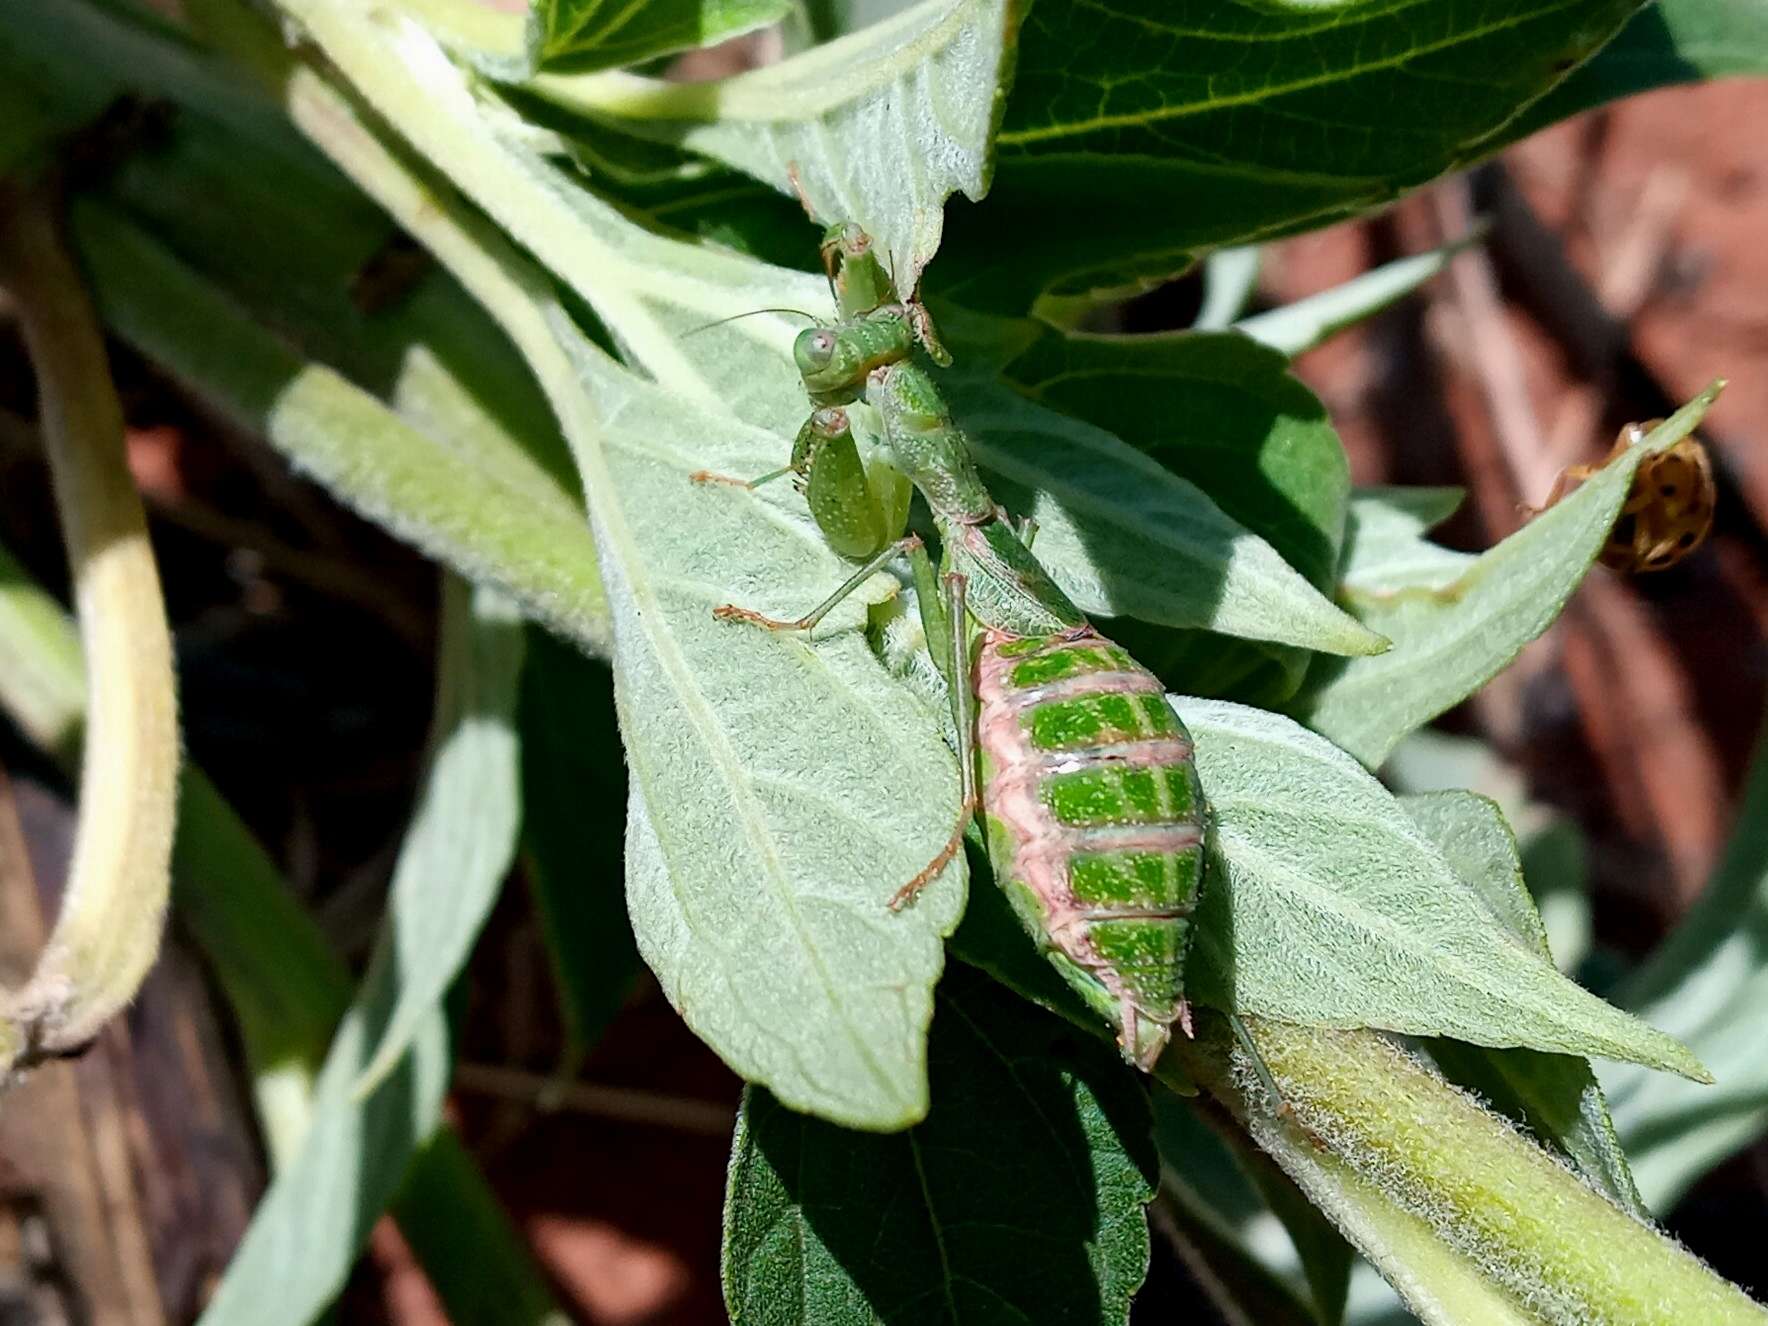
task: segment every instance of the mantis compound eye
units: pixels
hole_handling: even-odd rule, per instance
[[[836,335],[828,328],[810,328],[800,333],[794,344],[794,359],[801,374],[813,374],[827,368],[832,358],[836,342]]]

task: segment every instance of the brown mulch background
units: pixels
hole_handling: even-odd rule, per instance
[[[1573,817],[1589,839],[1597,943],[1634,958],[1652,947],[1700,889],[1726,838],[1763,707],[1768,596],[1768,160],[1738,124],[1768,124],[1768,84],[1734,83],[1654,94],[1549,131],[1469,177],[1421,194],[1382,218],[1284,242],[1268,257],[1260,298],[1283,303],[1459,233],[1474,213],[1496,218],[1490,243],[1418,295],[1300,361],[1299,372],[1329,405],[1361,482],[1463,483],[1470,499],[1440,537],[1477,550],[1513,531],[1562,466],[1601,457],[1621,424],[1663,415],[1719,374],[1732,383],[1703,430],[1718,463],[1721,508],[1715,538],[1681,568],[1631,581],[1597,570],[1559,625],[1446,726],[1485,737],[1527,774],[1533,795]],[[339,945],[360,958],[369,941],[414,784],[427,716],[435,579],[425,564],[287,473],[250,439],[225,438],[144,365],[118,351],[135,472],[150,502],[178,640],[190,748],[272,849]],[[604,1095],[539,1109],[533,1080],[500,1069],[545,1073],[558,1044],[552,993],[527,892],[509,889],[471,967],[454,1118],[559,1288],[585,1320],[612,1326],[690,1326],[723,1321],[716,1265],[728,1121],[739,1084],[675,1019],[647,977],[582,1069],[583,1082],[667,1096],[639,1118]],[[0,1322],[188,1321],[237,1238],[263,1180],[230,1035],[198,963],[176,942],[130,1017],[81,1062],[44,1071],[0,1118]],[[0,736],[0,864],[23,841],[31,875],[0,872],[0,965],[28,959],[70,831],[64,783],[10,734]],[[1768,1221],[1768,1149],[1760,1145],[1716,1169],[1672,1214],[1669,1227],[1720,1270],[1764,1294],[1759,1233]],[[0,538],[50,584],[63,580],[40,460],[15,423],[29,411],[28,373],[11,341],[1,344]],[[342,1321],[440,1321],[433,1294],[385,1221],[347,1295]],[[1197,1291],[1160,1249],[1137,1320],[1174,1321]],[[1170,321],[1198,299],[1194,278],[1144,300],[1137,318]]]

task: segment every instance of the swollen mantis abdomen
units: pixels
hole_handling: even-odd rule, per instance
[[[1184,990],[1186,957],[1203,876],[1204,805],[1192,758],[1192,741],[1155,677],[1107,638],[1088,628],[1058,637],[1023,639],[985,629],[976,666],[977,742],[981,757],[981,796],[994,872],[1023,924],[1067,982],[1116,1029],[1126,1058],[1151,1071],[1176,1022],[1190,1030]]]

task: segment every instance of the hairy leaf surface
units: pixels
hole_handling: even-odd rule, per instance
[[[1619,993],[1626,1006],[1672,1031],[1692,1046],[1713,1069],[1716,1086],[1665,1090],[1668,1082],[1622,1065],[1604,1065],[1601,1075],[1644,1196],[1653,1209],[1664,1213],[1715,1164],[1761,1135],[1768,1118],[1768,943],[1768,747],[1759,745],[1730,842],[1705,891],[1661,947]]]
[[[614,123],[629,132],[681,144],[734,166],[782,191],[801,192],[818,221],[861,220],[881,246],[902,290],[912,290],[941,241],[945,198],[955,191],[979,199],[989,186],[992,136],[1009,84],[1020,10],[1005,0],[926,0],[880,23],[772,65],[713,83],[685,85],[611,74],[587,78],[540,77],[528,87],[560,104]]]
[[[989,472],[997,501],[1038,521],[1035,553],[1084,611],[1111,616],[1128,615],[1172,626],[1205,627],[1220,633],[1344,654],[1377,653],[1385,643],[1334,606],[1262,539],[1225,514],[1198,486],[1104,429],[1043,407],[998,384],[954,378],[948,396],[971,441],[976,460]]]
[[[441,998],[507,868],[516,826],[515,749],[508,727],[520,658],[520,635],[505,609],[487,605],[482,618],[468,609],[466,590],[459,590],[446,623],[437,699],[436,741],[419,806],[395,870],[395,898],[368,973],[332,1043],[315,1089],[311,1122],[294,1158],[275,1179],[201,1320],[211,1326],[299,1326],[314,1319],[340,1289],[372,1226],[394,1195],[414,1152],[438,1127],[450,1056]]]
[[[1616,1134],[1606,1101],[1587,1058],[1525,1049],[1492,1049],[1441,1039],[1431,1042],[1431,1054],[1449,1078],[1478,1092],[1486,1101],[1565,1154],[1590,1183],[1640,1219],[1649,1219]],[[1437,845],[1458,875],[1481,899],[1510,936],[1551,963],[1547,932],[1524,880],[1515,837],[1495,802],[1468,792],[1442,792],[1403,797],[1400,804],[1418,827]]]
[[[1055,1321],[1120,1326],[1148,1267],[1149,1245],[1143,1208],[1153,1191],[1154,1169],[1146,1096],[1113,1052],[961,967],[942,984],[930,1051],[933,1106],[923,1124],[884,1138],[845,1130],[788,1111],[761,1089],[748,1090],[735,1139],[727,1194],[723,1277],[733,1323],[869,1326],[889,1322],[952,1326],[981,1321]]]
[[[1374,1027],[1423,1035],[1443,1035],[1495,1047],[1516,1046],[1634,1061],[1704,1079],[1702,1065],[1684,1046],[1589,994],[1557,972],[1546,958],[1512,939],[1398,802],[1350,757],[1280,715],[1221,702],[1182,699],[1175,702],[1197,743],[1197,767],[1214,815],[1213,848],[1196,941],[1196,994],[1213,1006],[1319,1026]]]
[[[1641,460],[1650,452],[1667,448],[1694,428],[1719,390],[1714,385],[1561,502],[1476,559],[1464,561],[1415,540],[1409,554],[1401,531],[1390,518],[1379,524],[1382,554],[1358,550],[1354,533],[1340,598],[1359,620],[1393,640],[1395,648],[1377,658],[1316,661],[1304,690],[1287,710],[1374,768],[1401,738],[1468,696],[1511,662],[1522,647],[1551,625],[1603,546]]]

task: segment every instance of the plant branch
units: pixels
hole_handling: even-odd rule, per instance
[[[0,1046],[0,1071],[82,1048],[131,999],[157,954],[167,902],[179,756],[171,641],[142,506],[127,467],[121,409],[111,383],[101,334],[84,288],[59,234],[59,200],[48,183],[9,186],[0,201],[0,277],[18,302],[26,342],[38,377],[41,415],[85,648],[88,710],[79,820],[60,914],[29,984],[4,1001],[8,1044]]]

